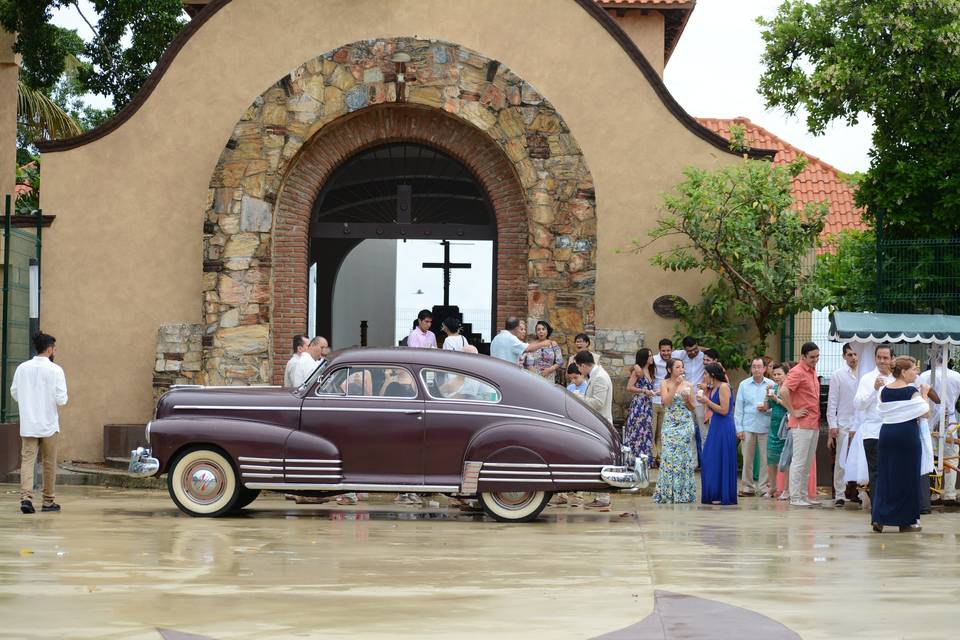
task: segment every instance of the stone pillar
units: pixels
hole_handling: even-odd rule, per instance
[[[631,400],[633,395],[626,393],[626,386],[630,373],[630,368],[635,362],[636,351],[644,346],[645,338],[644,332],[637,330],[603,329],[597,328],[593,342],[593,349],[601,356],[601,364],[610,376],[613,386],[613,412],[614,424],[619,427],[624,424]]]
[[[12,51],[17,35],[0,29],[0,197],[10,193],[13,197],[16,175],[17,93],[20,60],[20,56]]]

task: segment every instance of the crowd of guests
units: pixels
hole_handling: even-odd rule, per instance
[[[623,431],[624,444],[658,470],[653,501],[663,504],[696,502],[699,470],[699,500],[706,505],[734,505],[740,498],[752,496],[782,500],[797,508],[817,507],[816,460],[821,424],[819,363],[820,350],[814,342],[803,344],[799,362],[782,363],[759,357],[750,362],[750,375],[734,389],[716,350],[699,346],[697,338],[687,336],[676,349],[671,339],[660,339],[656,353],[646,347],[637,351],[625,390],[632,395]],[[901,531],[919,531],[919,515],[930,508],[928,474],[933,471],[932,448],[928,418],[937,416],[931,405],[941,401],[931,389],[930,371],[921,374],[916,361],[908,356],[894,357],[892,347],[879,345],[874,352],[875,369],[861,373],[857,352],[848,344],[843,347],[844,365],[830,376],[827,407],[828,447],[834,450],[834,506],[843,507],[847,501],[862,503],[860,487],[867,487],[874,531],[897,525]],[[585,332],[574,337],[575,352],[566,359],[548,321],[537,321],[529,341],[524,320],[511,316],[490,344],[490,355],[550,380],[561,382],[613,425],[613,384]],[[406,346],[478,353],[461,334],[457,318],[444,318],[439,346],[430,310],[422,310],[404,342]],[[298,386],[315,370],[317,360],[330,349],[324,337],[297,336],[285,374],[285,385]],[[580,494],[556,495],[554,504],[609,510],[609,494],[597,494],[587,503]],[[948,370],[946,407],[949,425],[955,421],[955,404],[960,393],[960,374]],[[956,502],[956,472],[945,474],[944,502]],[[399,495],[398,502],[419,504],[417,495]],[[356,502],[353,494],[339,499]]]

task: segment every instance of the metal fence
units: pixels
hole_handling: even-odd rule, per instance
[[[876,289],[875,294],[878,312],[899,313],[944,313],[950,315],[960,315],[960,238],[887,239],[881,236],[877,241]]]
[[[35,212],[36,225],[32,232],[14,227],[10,196],[6,196],[3,229],[2,322],[0,326],[0,409],[0,423],[18,419],[18,407],[13,401],[9,390],[16,367],[31,357],[31,335],[35,330],[39,315],[39,279],[40,267],[42,216],[40,211]]]

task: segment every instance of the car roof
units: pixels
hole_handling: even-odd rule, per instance
[[[328,357],[330,367],[346,364],[391,364],[415,367],[433,367],[453,369],[488,379],[499,386],[506,402],[511,404],[518,403],[549,411],[561,412],[563,404],[563,389],[525,371],[518,366],[490,356],[458,352],[449,350],[402,347],[383,348],[357,347],[331,353]]]

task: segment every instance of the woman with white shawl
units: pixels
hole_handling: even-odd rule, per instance
[[[878,407],[883,421],[878,444],[878,461],[877,484],[872,510],[873,531],[882,532],[884,526],[898,526],[901,532],[919,532],[920,498],[920,478],[925,460],[923,441],[919,419],[929,415],[928,397],[929,385],[913,386],[919,374],[916,360],[908,356],[900,356],[896,358],[892,371],[895,380],[880,390]],[[929,444],[929,435],[925,438]]]

